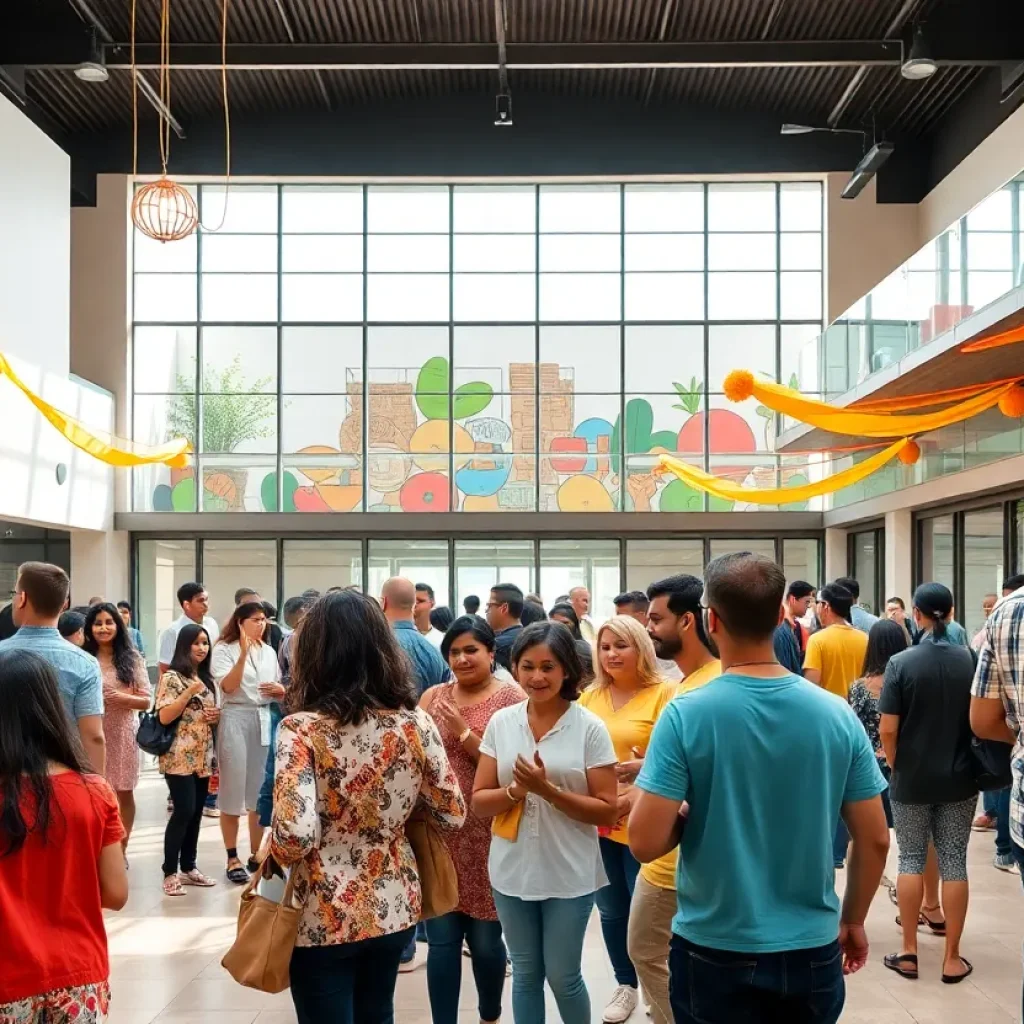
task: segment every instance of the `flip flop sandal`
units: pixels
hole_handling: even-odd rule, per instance
[[[185,892],[177,875],[169,875],[164,878],[162,886],[164,895],[173,897],[176,896],[184,896]]]
[[[179,877],[182,884],[187,885],[203,887],[211,887],[216,884],[215,880],[204,874],[197,869],[194,869],[188,872],[181,873]]]
[[[249,880],[249,875],[245,868],[240,865],[226,869],[226,876],[233,884],[240,885],[245,885]]]
[[[884,957],[883,964],[886,968],[910,980],[917,980],[918,976],[918,959],[917,955],[911,954],[889,954]],[[911,971],[902,966],[905,963],[914,965]]]
[[[944,972],[941,976],[941,981],[945,984],[957,984],[963,981],[972,974],[974,969],[972,964],[967,960],[961,956],[960,959],[967,969],[963,974],[953,975],[949,975]]]
[[[260,865],[254,856],[250,856],[246,863],[246,870],[251,874],[259,870]]]
[[[926,909],[940,909],[937,907],[935,908],[923,908],[920,916],[921,922],[925,925],[937,936],[945,936],[946,932],[946,921],[932,921],[925,912]]]

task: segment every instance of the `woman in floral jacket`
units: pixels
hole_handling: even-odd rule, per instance
[[[372,599],[352,590],[328,594],[310,610],[294,642],[290,706],[295,712],[283,720],[278,731],[271,852],[277,862],[298,872],[294,894],[304,907],[290,970],[291,989],[299,1024],[332,1021],[384,1024],[393,1020],[393,998],[400,957],[421,913],[421,892],[416,862],[404,828],[413,812],[425,814],[444,830],[462,826],[467,808],[433,719],[417,707],[418,692],[408,665],[381,610]]]

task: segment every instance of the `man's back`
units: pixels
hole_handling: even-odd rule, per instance
[[[820,671],[820,687],[845,699],[851,684],[861,675],[868,642],[867,635],[847,623],[831,625],[809,637],[803,668]]]
[[[393,622],[395,637],[410,659],[418,688],[421,694],[428,688],[446,680],[450,674],[448,669],[438,650],[418,631],[413,620]]]
[[[49,663],[57,675],[60,692],[68,716],[72,723],[84,717],[103,714],[102,679],[98,663],[94,657],[63,638],[55,627],[22,626],[14,636],[0,643],[0,650],[25,649],[37,654]]]
[[[843,801],[867,800],[886,788],[863,729],[847,705],[795,675],[759,679],[730,673],[670,703],[659,718],[637,786],[668,799],[690,802],[689,818],[681,840],[677,887],[680,900],[672,931],[691,943],[715,949],[745,952],[771,952],[819,947],[836,940],[839,924],[832,860],[833,834]]]

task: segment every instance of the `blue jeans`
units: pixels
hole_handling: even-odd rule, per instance
[[[591,1003],[581,970],[582,950],[587,924],[594,905],[593,893],[575,898],[529,901],[504,895],[495,891],[494,898],[513,966],[512,1003],[514,1024],[545,1024],[544,981],[551,987],[563,1024],[591,1024]]]
[[[599,841],[604,868],[610,883],[596,892],[595,897],[600,916],[603,937],[617,984],[638,987],[638,977],[627,952],[627,935],[631,901],[640,864],[631,853],[628,845],[602,836]]]
[[[290,966],[291,992],[299,1024],[394,1024],[394,992],[401,950],[414,928],[356,942],[314,947],[295,947]]]
[[[472,968],[478,995],[479,1016],[482,1021],[496,1021],[501,1015],[507,956],[500,922],[475,919],[457,911],[426,921],[428,942],[427,983],[433,1024],[457,1024],[459,1017],[459,1002],[462,973],[462,947],[464,938],[470,948]]]
[[[995,798],[996,832],[995,837],[995,853],[1000,856],[1007,856],[1013,854],[1013,848],[1010,833],[1010,806],[1011,786],[992,793]]]
[[[842,968],[842,952],[837,940],[823,947],[772,953],[750,953],[713,950],[690,943],[674,934],[670,946],[670,1000],[676,1024],[760,1024],[764,1022],[794,1024],[836,1024],[845,1003],[845,985]]]
[[[998,801],[998,795],[1000,791],[994,790],[982,792],[982,800],[983,812],[987,815],[995,817],[997,813]]]

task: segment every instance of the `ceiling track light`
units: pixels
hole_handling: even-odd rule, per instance
[[[94,29],[91,34],[88,59],[80,63],[73,71],[74,75],[81,81],[93,83],[100,83],[108,81],[109,77],[105,54],[97,33]]]
[[[495,31],[498,53],[498,92],[495,103],[495,114],[494,125],[499,126],[509,126],[513,125],[512,110],[512,103],[507,71],[506,24],[506,13],[504,0],[494,0]]]
[[[513,124],[512,111],[512,102],[511,95],[507,93],[499,93],[496,98],[495,115],[494,124],[497,126],[510,126]]]
[[[861,159],[841,193],[841,199],[852,199],[856,198],[881,167],[890,157],[896,148],[892,142],[883,141],[873,145]]]
[[[857,134],[865,138],[867,133],[863,130],[848,128],[838,128],[826,126],[815,126],[793,123],[782,123],[779,133],[784,136],[794,136],[820,132],[834,134]]]
[[[914,30],[909,54],[900,69],[901,77],[913,81],[919,81],[929,78],[936,73],[938,66],[931,54],[920,25]]]

